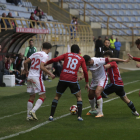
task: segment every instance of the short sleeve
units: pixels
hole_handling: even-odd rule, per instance
[[[46,56],[43,56],[43,58],[41,62],[45,63],[49,60],[49,56],[48,55],[44,55]]]
[[[94,60],[94,65],[101,65],[99,66],[106,64],[107,62],[106,58],[96,58],[92,59]]]
[[[28,58],[31,60],[32,60],[33,56],[33,54]]]

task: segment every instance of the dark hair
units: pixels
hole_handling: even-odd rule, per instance
[[[115,57],[114,56],[112,52],[113,51],[107,50],[109,51],[105,51],[103,54],[103,56],[109,56],[111,58]]]
[[[71,47],[71,52],[75,53],[79,53],[80,49],[78,45],[77,44],[73,44]]]
[[[104,42],[105,43],[107,41],[111,42],[110,41],[109,39],[105,39]]]
[[[83,58],[84,58],[86,63],[91,60],[91,57],[88,55],[84,55]]]
[[[78,19],[76,16],[75,19]]]
[[[71,17],[74,18],[75,18],[75,16]]]
[[[8,58],[10,58],[10,56],[8,55],[5,56]]]
[[[17,57],[13,56],[10,58],[17,59],[15,58]]]
[[[101,36],[98,36],[98,38],[101,38]]]
[[[43,45],[42,49],[43,47],[43,49],[47,49],[47,50],[52,48],[52,45],[50,43],[46,42],[44,42]]]
[[[29,43],[34,40],[30,39],[29,42]]]
[[[35,13],[33,12],[31,12],[31,15]]]
[[[140,43],[140,38],[138,38],[135,42],[136,45],[139,45]]]

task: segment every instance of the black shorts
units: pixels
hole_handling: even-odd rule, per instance
[[[59,81],[59,83],[58,83],[56,92],[59,94],[63,94],[67,88],[68,86],[70,89],[72,94],[75,94],[79,92],[80,90],[80,86],[78,82],[75,83],[63,81]]]
[[[123,86],[119,86],[111,83],[107,85],[104,90],[103,93],[107,95],[111,94],[115,92],[118,96],[122,97],[126,95],[125,90],[124,92],[124,87]]]

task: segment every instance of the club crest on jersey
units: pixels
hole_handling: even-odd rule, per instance
[[[98,67],[98,64],[95,65]]]

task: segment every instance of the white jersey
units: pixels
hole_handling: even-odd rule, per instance
[[[31,55],[29,58],[31,61],[31,67],[30,68],[28,77],[34,76],[39,77],[41,78],[42,76],[42,69],[41,71],[40,66],[41,62],[46,63],[47,62],[49,57],[48,58],[48,54],[47,54],[43,51],[39,51],[41,52],[37,52]]]
[[[108,58],[99,58],[93,57],[90,59],[94,60],[94,62],[93,66],[87,66],[87,69],[91,71],[92,75],[92,79],[95,81],[97,81],[101,79],[106,79],[107,77],[106,70],[105,72],[104,63],[105,65],[108,61]]]

